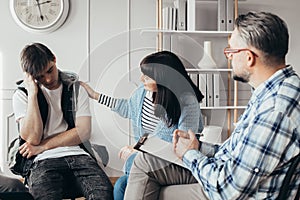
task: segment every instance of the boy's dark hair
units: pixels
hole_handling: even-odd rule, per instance
[[[54,55],[49,48],[44,45],[40,43],[35,43],[25,46],[21,53],[21,66],[23,70],[24,71],[35,77],[45,69],[49,63],[50,62],[55,60],[55,56]]]

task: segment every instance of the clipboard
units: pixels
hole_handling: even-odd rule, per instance
[[[186,168],[181,159],[179,159],[173,150],[173,144],[165,141],[155,136],[153,136],[147,133],[145,133],[139,140],[135,145],[134,148],[135,149],[142,152],[151,154],[152,155],[167,161],[178,165],[182,167]]]

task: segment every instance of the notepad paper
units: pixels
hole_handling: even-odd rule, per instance
[[[160,139],[161,138],[155,137],[151,137],[150,135],[144,142],[144,144],[140,146],[138,150],[140,150],[148,153],[165,160],[170,162],[174,163],[183,167],[185,167],[181,159],[179,159],[173,150],[173,144]]]

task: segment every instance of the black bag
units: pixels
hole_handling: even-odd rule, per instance
[[[21,138],[22,137],[17,137],[11,142],[8,148],[8,164],[9,168],[12,172],[13,173],[17,175],[22,175],[20,176],[25,177],[29,175],[29,171],[32,164],[35,156],[32,157],[28,159],[27,158],[22,156],[19,152],[19,147],[26,141]]]
[[[26,142],[19,135],[18,137],[11,141],[11,142],[8,148],[8,166],[12,173],[17,174],[15,175],[20,175],[25,178],[29,175],[29,170],[33,163],[33,161],[36,156],[32,156],[31,158],[27,159],[28,158],[22,156],[19,152],[19,147]],[[40,110],[42,116],[43,124],[45,126],[46,121],[48,113],[48,107],[42,106],[45,104],[46,100],[42,93],[42,92],[39,86],[38,89],[38,93],[37,98],[38,96],[38,102]],[[23,82],[23,80],[17,82],[18,88],[16,89],[23,91],[26,95],[27,96],[28,94],[26,88],[19,85]],[[18,133],[19,131],[19,123],[18,125]]]

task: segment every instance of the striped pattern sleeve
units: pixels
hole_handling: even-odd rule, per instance
[[[159,118],[154,115],[154,104],[153,104],[151,95],[147,94],[150,92],[147,92],[146,96],[145,96],[142,108],[142,126],[146,132],[150,132],[150,133],[154,132],[155,129],[159,121]]]
[[[110,108],[114,108],[116,105],[117,99],[114,98],[106,95],[104,94],[100,94],[98,101],[98,103],[102,104]]]

